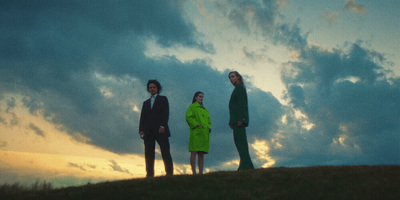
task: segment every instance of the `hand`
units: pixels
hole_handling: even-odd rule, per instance
[[[205,128],[201,125],[198,125],[194,128]]]
[[[239,127],[243,126],[243,122],[242,121],[238,121],[237,124],[238,128]]]
[[[229,124],[229,126],[232,130],[233,129],[233,125]]]
[[[140,132],[140,138],[143,139],[144,139],[144,132]]]
[[[165,133],[165,128],[164,127],[160,127],[159,129],[159,133]]]

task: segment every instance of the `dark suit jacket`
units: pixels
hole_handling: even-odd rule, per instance
[[[236,121],[242,121],[246,128],[249,124],[249,120],[248,105],[247,95],[245,87],[241,84],[238,84],[233,91],[230,99],[229,106],[230,117],[229,124],[232,125],[236,123],[238,122]]]
[[[169,115],[169,105],[167,97],[159,95],[158,94],[154,102],[153,108],[151,108],[151,104],[150,99],[144,101],[141,112],[139,128],[139,134],[142,130],[143,131],[146,137],[150,135],[154,135],[158,133],[160,127],[163,126],[165,129],[165,133],[169,138],[170,134],[170,133],[168,125]]]

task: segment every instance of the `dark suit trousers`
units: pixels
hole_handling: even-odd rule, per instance
[[[156,135],[150,135],[144,138],[145,151],[145,155],[146,167],[147,177],[153,177],[154,175],[154,171],[155,149],[155,140],[159,144],[164,164],[166,175],[173,175],[173,163],[172,158],[170,152],[170,146],[168,136],[165,134],[161,134],[157,133]]]
[[[251,158],[249,154],[249,150],[248,145],[246,131],[244,126],[238,127],[236,123],[235,125],[234,123],[233,130],[234,141],[239,154],[240,160],[240,162],[238,170],[253,169],[254,169],[253,162],[252,164]]]

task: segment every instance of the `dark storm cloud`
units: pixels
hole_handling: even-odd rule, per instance
[[[139,38],[144,39],[149,37],[154,38],[162,45],[169,46],[176,44],[200,48],[206,45],[198,44],[194,37],[196,33],[193,26],[185,21],[179,14],[179,4],[171,1],[128,1],[117,4],[107,1],[94,3],[77,1],[60,2],[46,1],[16,1],[12,2],[2,2],[1,9],[1,24],[3,28],[1,34],[2,70],[1,77],[7,89],[23,85],[31,90],[38,91],[49,90],[70,99],[82,112],[93,112],[91,102],[101,97],[87,80],[92,73],[94,67],[87,64],[94,59],[101,58],[111,62],[111,66],[103,67],[104,72],[122,74],[129,73],[133,74],[139,72],[145,67],[139,64],[143,56],[143,42]],[[120,54],[136,59],[136,63],[131,62]]]
[[[1,57],[0,79],[2,92],[21,93],[27,96],[23,100],[24,105],[35,115],[39,110],[50,120],[69,133],[79,132],[90,138],[93,144],[102,146],[115,151],[130,152],[132,136],[137,128],[132,122],[138,119],[137,114],[133,115],[131,110],[124,104],[127,100],[136,98],[141,100],[147,96],[143,87],[147,79],[159,76],[155,71],[159,71],[165,68],[162,63],[153,62],[144,56],[145,41],[150,38],[163,46],[179,45],[203,50],[212,53],[214,47],[199,42],[195,28],[180,15],[180,1],[122,1],[117,3],[106,1],[87,2],[77,1],[60,2],[48,1],[15,1],[1,3],[1,44]],[[125,98],[119,102],[114,99],[105,98],[99,88],[103,86],[107,87],[112,83],[99,80],[96,74],[102,75],[106,78],[112,77],[120,81],[118,86],[113,85],[112,91]],[[115,143],[109,145],[110,137],[115,137]],[[8,102],[10,108],[12,101]]]
[[[399,121],[400,117],[400,86],[397,79],[387,79],[382,66],[382,60],[376,57],[379,53],[362,48],[361,44],[355,43],[350,47],[348,52],[338,51],[328,51],[315,47],[305,49],[306,54],[301,61],[289,63],[283,70],[282,78],[287,88],[287,98],[294,107],[302,111],[315,126],[311,129],[303,142],[310,140],[309,144],[317,142],[317,147],[329,157],[312,160],[327,163],[332,159],[338,159],[337,163],[372,164],[398,164],[400,160],[400,153],[397,148],[400,143],[399,133],[400,129]],[[345,138],[344,143],[337,145],[351,147],[354,152],[360,155],[357,159],[349,160],[345,157],[350,151],[338,153],[336,148],[320,148],[324,145],[332,145],[332,141],[337,141],[340,137]],[[314,137],[319,137],[319,141],[314,141]],[[313,149],[309,150],[306,154],[311,154]]]
[[[278,44],[281,44],[285,46],[290,49],[299,51],[302,56],[304,54],[303,50],[307,47],[307,35],[303,36],[301,33],[301,29],[299,28],[297,24],[278,24],[276,30],[273,34],[274,42]]]
[[[1,34],[2,54],[4,64],[11,64],[17,60],[19,65],[14,65],[12,69],[7,68],[8,79],[21,77],[35,83],[32,87],[42,88],[50,83],[57,83],[71,80],[71,74],[78,72],[84,74],[89,70],[87,62],[97,56],[106,56],[103,54],[113,54],[109,50],[125,42],[127,37],[137,38],[142,37],[151,37],[156,39],[159,44],[169,46],[173,44],[179,44],[187,46],[199,47],[194,37],[195,30],[193,26],[187,23],[179,14],[179,4],[165,1],[129,1],[117,3],[106,1],[87,2],[77,1],[60,2],[46,1],[15,1],[13,2],[2,2],[1,9],[2,16],[0,21],[3,28]],[[128,44],[136,46],[130,48],[128,54],[137,52],[137,56],[142,56],[143,43],[133,41]],[[39,81],[38,77],[47,77]],[[29,68],[24,66],[29,63]],[[112,69],[117,71],[122,69]]]

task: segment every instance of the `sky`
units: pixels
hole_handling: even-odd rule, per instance
[[[171,151],[176,174],[191,174],[188,147],[188,126],[185,120],[185,113],[196,90],[204,93],[204,104],[211,116],[212,128],[210,139],[210,152],[205,157],[205,172],[236,171],[239,159],[228,123],[229,118],[228,103],[233,87],[228,80],[228,72],[235,70],[243,75],[248,95],[250,122],[247,132],[250,153],[256,168],[334,165],[400,165],[400,32],[399,15],[400,0],[322,0],[317,4],[311,0],[296,1],[292,0],[209,0],[167,1],[163,0],[111,1],[0,1],[0,184],[31,184],[37,181],[46,181],[57,187],[75,186],[89,183],[145,177],[144,147],[138,133],[138,121],[143,101],[150,98],[145,86],[149,79],[158,79],[163,87],[162,94],[168,97],[170,107]],[[165,174],[158,146],[155,169],[157,177]]]

